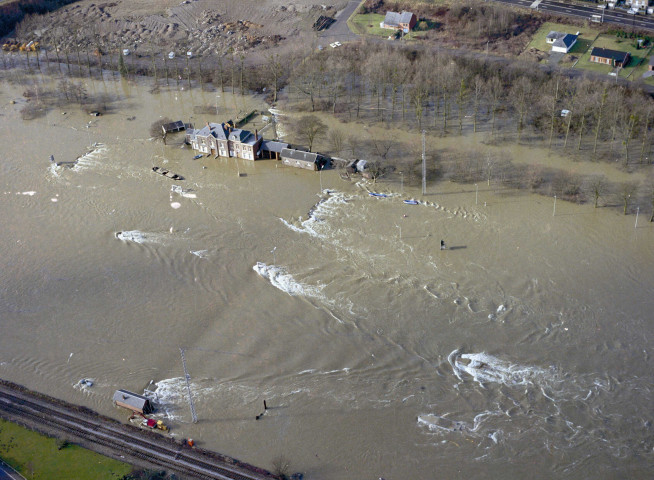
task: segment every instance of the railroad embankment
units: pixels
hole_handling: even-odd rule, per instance
[[[217,453],[186,445],[168,437],[130,425],[123,424],[84,407],[68,403],[28,389],[8,381],[0,380],[0,417],[48,435],[63,438],[110,457],[117,458],[141,467],[163,469],[174,472],[183,478],[254,480],[274,479],[278,477],[265,470]]]

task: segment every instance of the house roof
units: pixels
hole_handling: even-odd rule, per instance
[[[289,145],[286,143],[273,141],[271,140],[263,140],[262,145],[262,150],[267,151],[280,153],[282,150],[288,148]]]
[[[556,39],[553,43],[552,45],[555,47],[564,47],[567,49],[571,47],[577,41],[578,35],[568,34],[564,34],[564,36]]]
[[[152,409],[149,399],[141,395],[136,394],[125,390],[116,390],[113,396],[113,401],[121,403],[127,405],[132,408],[143,411],[145,413],[150,412]]]
[[[386,14],[384,21],[384,25],[394,26],[398,26],[398,28],[400,24],[409,24],[414,13],[410,12],[404,11],[400,13],[388,11]]]
[[[197,136],[204,137],[212,136],[217,139],[222,140],[230,140],[250,145],[254,145],[258,139],[255,139],[255,135],[249,131],[240,129],[233,129],[229,132],[229,127],[231,127],[231,121],[224,123],[209,123],[201,129],[188,130],[188,134],[192,139]]]
[[[549,40],[555,40],[560,39],[566,36],[568,34],[564,32],[552,31],[550,31],[547,36],[546,38]]]
[[[195,129],[191,130],[188,134],[192,137],[197,136],[205,137],[212,136],[219,139],[223,140],[227,140],[226,134],[226,130],[224,124],[211,123],[207,123],[203,128],[199,129]]]
[[[180,120],[162,125],[164,132],[175,131],[177,131],[185,129],[185,124]]]
[[[595,47],[591,50],[591,56],[594,56],[604,58],[609,58],[615,61],[623,62],[624,63],[628,57],[630,53]]]
[[[281,151],[281,156],[285,158],[289,158],[295,160],[310,162],[316,162],[320,155],[316,153],[308,152],[287,148],[283,148]]]

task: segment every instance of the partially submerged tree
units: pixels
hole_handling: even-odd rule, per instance
[[[618,193],[619,198],[622,200],[623,206],[623,214],[627,215],[632,199],[635,195],[638,189],[638,185],[634,182],[625,182],[620,185]]]
[[[149,133],[151,137],[157,139],[162,139],[165,145],[166,136],[163,130],[163,125],[174,122],[170,118],[164,117],[156,121],[151,124]]]
[[[586,179],[584,186],[584,190],[589,197],[593,198],[594,208],[598,208],[599,199],[606,195],[609,190],[609,183],[607,179],[604,175],[594,175]]]

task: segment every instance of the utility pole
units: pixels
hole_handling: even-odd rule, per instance
[[[186,384],[189,397],[189,401],[193,422],[193,423],[197,423],[198,420],[193,401],[192,396],[190,385],[190,376],[187,369],[185,360],[184,349],[180,347],[179,348],[183,365],[185,376]]]
[[[426,165],[425,142],[425,130],[423,130],[422,133],[422,195],[424,196],[426,193]]]

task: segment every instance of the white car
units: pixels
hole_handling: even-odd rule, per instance
[[[192,58],[193,56],[193,55],[192,51],[187,51],[187,56],[188,58]]]
[[[627,13],[633,15],[634,15],[638,14],[638,10],[633,8],[630,8]]]
[[[169,60],[170,59],[174,59],[175,55],[175,53],[174,52],[170,52],[168,55]]]

